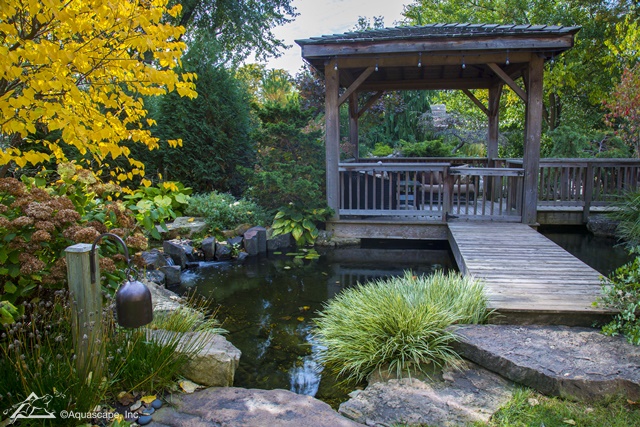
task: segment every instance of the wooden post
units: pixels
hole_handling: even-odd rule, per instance
[[[499,126],[499,108],[503,85],[502,83],[495,83],[489,88],[488,117],[487,153],[487,157],[489,161],[489,167],[495,167],[495,160],[498,156]]]
[[[349,100],[349,120],[350,142],[353,147],[353,154],[355,160],[359,159],[359,146],[358,123],[358,102],[357,93],[355,92],[350,95]]]
[[[537,55],[533,55],[528,67],[526,115],[523,164],[524,168],[524,190],[522,220],[523,223],[533,225],[537,223],[537,210],[540,145],[542,122],[543,100],[543,81],[544,59]]]
[[[338,169],[339,159],[339,141],[340,137],[339,118],[339,106],[338,101],[339,81],[338,70],[335,69],[336,59],[329,60],[325,68],[325,85],[326,89],[325,104],[325,113],[326,135],[325,145],[326,159],[326,186],[327,204],[334,212],[333,219],[339,219],[340,198],[339,173]]]
[[[66,248],[67,275],[71,297],[72,323],[72,332],[76,357],[76,366],[80,378],[87,378],[87,382],[94,381],[100,382],[102,377],[104,356],[102,349],[104,341],[102,315],[102,296],[100,282],[100,276],[97,250],[94,254],[96,270],[96,282],[91,284],[90,261],[91,244],[77,244]]]
[[[451,212],[453,204],[453,194],[454,176],[450,174],[450,166],[447,166],[443,172],[443,184],[442,207],[442,222],[448,222],[447,215]]]
[[[489,88],[488,115],[487,153],[488,163],[487,167],[491,168],[495,167],[495,160],[498,156],[499,128],[499,111],[500,101],[503,85],[502,83],[496,82]],[[485,196],[487,199],[493,201],[495,198],[493,193],[496,190],[493,185],[493,180],[489,180],[488,192]]]
[[[594,166],[592,162],[587,163],[586,175],[584,184],[584,198],[583,219],[583,223],[587,223],[590,212],[590,209],[593,198],[594,183],[595,179],[594,172]]]

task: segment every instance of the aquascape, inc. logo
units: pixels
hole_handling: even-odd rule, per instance
[[[54,419],[56,418],[53,412],[48,407],[54,397],[64,397],[64,395],[55,391],[54,395],[48,394],[40,397],[33,392],[23,401],[15,404],[10,408],[3,411],[3,415],[8,416],[11,424],[20,419]]]

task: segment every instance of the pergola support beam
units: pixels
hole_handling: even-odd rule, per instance
[[[339,105],[342,105],[362,84],[374,71],[375,67],[370,66],[362,72],[358,78],[354,81],[340,97],[338,101]]]
[[[502,83],[497,82],[489,88],[488,117],[487,153],[490,164],[493,168],[493,162],[498,156],[499,130],[499,109],[501,96],[503,87]]]
[[[355,159],[359,159],[359,147],[358,124],[358,100],[357,93],[353,92],[349,97],[349,139],[351,144],[353,148],[353,155]]]
[[[487,107],[479,100],[475,96],[469,89],[462,89],[462,90],[473,103],[485,113],[485,115],[489,116],[489,111]]]
[[[326,130],[325,143],[326,165],[326,193],[328,206],[334,211],[334,215],[333,219],[339,219],[338,213],[340,206],[340,195],[339,180],[340,176],[338,166],[340,157],[339,154],[339,141],[340,137],[339,120],[339,105],[338,101],[339,89],[339,81],[338,70],[335,69],[336,59],[329,61],[325,69],[325,85],[326,89],[325,104],[325,122]]]
[[[523,89],[515,83],[515,82],[501,67],[494,63],[487,63],[487,66],[505,83],[526,103],[527,101],[527,95]],[[532,55],[531,62],[538,56]]]
[[[539,177],[540,144],[542,125],[543,95],[543,82],[544,58],[537,56],[533,56],[531,61],[528,66],[526,114],[523,164],[524,172],[524,191],[522,215],[522,222],[526,224],[537,224],[538,181]]]
[[[357,117],[358,119],[374,104],[381,98],[384,93],[384,91],[379,91],[375,93],[365,102],[365,103],[363,107],[357,112]]]

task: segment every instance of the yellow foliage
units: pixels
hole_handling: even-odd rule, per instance
[[[175,16],[181,11],[180,5],[167,8],[167,0],[151,0],[147,1],[125,0],[114,2],[110,0],[44,0],[40,1],[2,0],[0,4],[0,84],[0,130],[11,144],[0,151],[0,166],[14,161],[19,166],[34,165],[50,160],[51,156],[59,162],[67,161],[60,145],[67,144],[76,147],[81,154],[90,153],[90,161],[102,166],[107,156],[128,158],[133,171],[117,173],[118,180],[143,175],[142,163],[130,158],[130,150],[122,145],[123,141],[133,141],[152,149],[158,147],[158,142],[142,124],[153,125],[146,117],[142,96],[163,94],[176,89],[181,96],[196,97],[193,73],[180,74],[174,71],[178,67],[185,44],[180,39],[185,29],[166,24],[166,15]],[[33,151],[22,151],[21,147],[26,140],[46,146],[51,155]],[[36,130],[60,132],[61,137],[53,142],[35,138]]]

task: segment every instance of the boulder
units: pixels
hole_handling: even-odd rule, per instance
[[[640,400],[640,347],[631,345],[622,337],[605,336],[595,329],[578,327],[549,326],[472,325],[461,328],[458,332],[462,340],[456,344],[456,350],[464,357],[516,382],[535,389],[544,394],[577,400],[596,401],[621,394],[634,401]]]
[[[161,343],[175,340],[175,334],[180,334],[179,341],[175,352],[183,352],[192,353],[194,347],[201,349],[186,364],[181,367],[180,373],[188,379],[196,383],[208,386],[228,387],[233,385],[235,372],[238,366],[241,352],[221,335],[205,331],[181,333],[163,330],[147,330],[147,337]]]
[[[161,226],[157,224],[156,228],[162,238],[168,240],[177,238],[179,236],[184,236],[189,237],[195,234],[202,233],[208,230],[208,226],[206,222],[203,218],[191,217],[177,217],[173,222],[165,224],[166,230]]]
[[[165,275],[162,271],[158,270],[147,270],[146,273],[146,278],[150,281],[160,285],[164,285],[165,283]]]
[[[226,242],[216,242],[215,247],[215,260],[219,261],[230,260],[231,258],[231,252],[232,254],[231,246]]]
[[[511,399],[515,388],[513,384],[499,376],[472,363],[464,363],[461,370],[447,369],[440,376],[436,375],[429,379],[406,378],[370,383],[365,390],[359,392],[346,402],[340,405],[339,412],[343,415],[356,421],[370,426],[409,425],[448,426],[466,426],[474,422],[487,423],[493,414]]]
[[[244,247],[246,252],[251,256],[253,256],[266,253],[267,249],[267,243],[266,228],[257,226],[259,227],[253,227],[248,230],[244,233]]]
[[[201,244],[201,248],[203,252],[205,261],[211,261],[214,259],[215,253],[216,241],[215,237],[208,237],[204,239],[203,240]]]
[[[181,298],[173,292],[155,283],[148,281],[142,281],[149,289],[152,296],[153,311],[155,315],[162,312],[172,312],[181,308],[181,303],[180,305]]]
[[[601,214],[595,215],[589,215],[586,226],[589,231],[596,236],[603,237],[616,238],[616,231],[619,221],[614,220],[610,219],[607,215]]]
[[[159,425],[170,427],[232,426],[273,427],[363,427],[362,425],[347,419],[332,410],[329,405],[310,396],[300,395],[284,390],[264,390],[227,387],[225,388],[210,388],[190,394],[173,395],[171,400],[172,406],[165,405],[153,414],[153,421]]]
[[[185,269],[187,261],[195,261],[194,249],[187,241],[177,240],[169,240],[163,242],[163,247],[164,253],[171,257],[175,265],[179,265],[181,269]]]
[[[157,249],[153,249],[149,251],[144,251],[141,255],[144,261],[144,268],[147,270],[153,270],[158,269],[163,266],[167,264],[164,254]]]
[[[236,237],[237,236],[243,236],[245,232],[251,228],[252,227],[251,224],[246,224],[246,223],[238,226],[233,230]]]
[[[287,233],[274,236],[269,236],[267,239],[267,251],[271,253],[283,249],[293,246],[293,239],[291,233]]]
[[[160,268],[160,270],[165,276],[165,285],[168,286],[177,285],[181,283],[181,270],[180,266],[176,265],[168,265]]]
[[[315,245],[320,246],[334,247],[336,243],[332,241],[333,237],[333,232],[325,230],[319,230],[318,236],[315,242]]]

